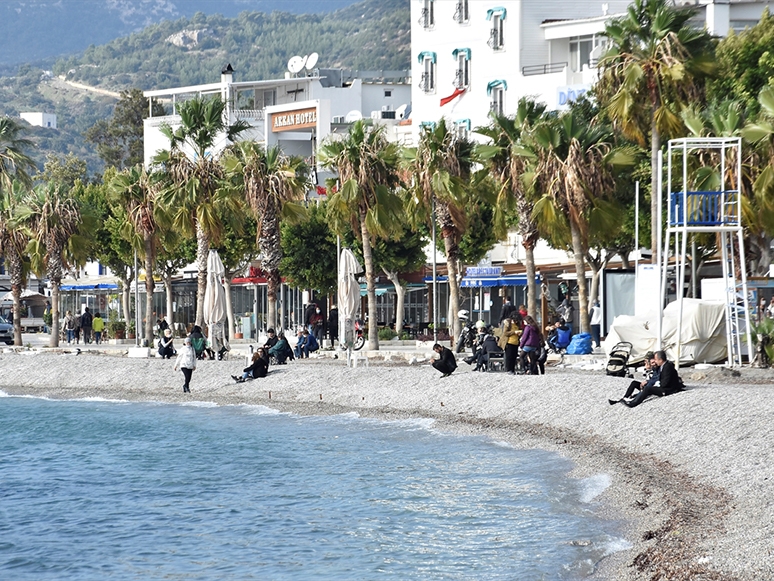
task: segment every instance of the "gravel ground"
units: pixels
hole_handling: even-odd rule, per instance
[[[600,562],[595,578],[609,580],[774,580],[774,493],[774,464],[771,460],[773,398],[768,397],[774,371],[750,369],[732,372],[723,368],[681,371],[689,390],[666,398],[654,398],[634,409],[608,404],[607,399],[621,397],[630,379],[605,377],[604,372],[553,368],[543,377],[512,376],[501,373],[473,373],[464,362],[453,376],[443,379],[425,362],[372,362],[370,367],[347,368],[342,360],[312,359],[272,368],[268,378],[235,385],[229,376],[241,372],[243,360],[201,362],[193,377],[190,394],[182,394],[182,375],[173,371],[173,362],[154,359],[134,359],[90,353],[81,354],[7,350],[0,355],[0,388],[6,393],[62,398],[102,397],[112,399],[179,402],[195,400],[227,404],[252,403],[304,414],[334,414],[353,410],[365,416],[386,418],[433,417],[438,427],[463,433],[486,434],[521,447],[538,447],[558,452],[576,461],[573,476],[584,477],[605,472],[614,482],[601,497],[601,510],[624,522],[632,548],[614,554]]]

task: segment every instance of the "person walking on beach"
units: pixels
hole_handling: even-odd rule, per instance
[[[94,332],[95,342],[98,346],[100,344],[105,326],[104,321],[101,317],[98,311],[94,316],[92,323],[92,327]]]
[[[442,377],[448,377],[456,370],[457,366],[456,359],[451,350],[437,343],[433,347],[434,351],[439,354],[439,358],[431,363],[434,368],[442,373]]]
[[[75,337],[75,319],[72,314],[71,310],[67,310],[63,321],[64,325],[63,325],[66,331],[67,341],[68,345],[72,343]]]
[[[80,325],[85,345],[91,342],[91,334],[92,330],[93,318],[91,313],[89,307],[85,307],[84,313],[81,316],[80,321]]]
[[[184,376],[185,381],[183,387],[183,393],[190,393],[190,383],[193,371],[196,369],[196,364],[197,358],[190,337],[186,337],[184,341],[184,345],[178,354],[175,364],[174,369],[176,372],[179,368]]]
[[[655,352],[654,357],[656,368],[652,377],[642,388],[640,392],[629,402],[624,398],[618,401],[631,408],[636,407],[651,395],[662,397],[676,393],[685,389],[682,379],[679,376],[673,363],[667,360],[666,351],[660,350]],[[630,396],[633,391],[631,384],[627,394]],[[612,405],[619,402],[612,400],[608,401]]]

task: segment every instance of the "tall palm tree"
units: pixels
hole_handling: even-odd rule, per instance
[[[33,161],[24,151],[34,146],[33,142],[20,136],[25,130],[17,121],[9,117],[0,117],[0,189],[11,189],[14,177],[26,185],[32,185],[28,170],[36,169]]]
[[[615,187],[612,171],[613,164],[631,164],[631,158],[612,149],[612,132],[603,125],[589,125],[571,110],[558,118],[547,117],[536,125],[529,135],[529,154],[536,159],[535,171],[540,191],[545,192],[542,199],[535,204],[534,213],[545,224],[566,218],[574,259],[579,291],[580,324],[582,332],[589,333],[588,298],[585,257],[588,250],[589,230],[592,222],[603,223],[601,216],[612,217],[605,226],[610,227],[615,214],[609,211],[604,197],[612,193]]]
[[[468,225],[466,206],[469,197],[473,166],[476,160],[473,141],[461,137],[442,119],[433,126],[426,126],[421,133],[417,148],[404,151],[408,169],[413,178],[413,183],[407,203],[407,212],[417,221],[431,223],[433,206],[444,243],[450,294],[450,327],[453,337],[458,337],[461,330],[457,314],[459,307],[459,281],[460,241]]]
[[[478,146],[477,151],[480,156],[487,159],[493,175],[502,186],[495,207],[499,210],[506,209],[515,204],[515,208],[518,219],[518,229],[525,252],[525,261],[528,287],[527,308],[530,315],[537,320],[537,286],[535,280],[536,271],[534,255],[534,249],[540,237],[540,232],[532,216],[534,203],[534,169],[531,165],[533,157],[524,155],[525,150],[522,141],[522,133],[528,131],[541,117],[545,111],[545,105],[523,97],[519,102],[517,111],[514,117],[493,116],[489,127],[477,128],[476,132],[492,139],[492,145]],[[504,232],[497,233],[501,238]]]
[[[241,120],[229,126],[224,116],[225,104],[219,97],[212,98],[196,97],[179,105],[178,110],[181,120],[180,126],[175,131],[169,126],[161,126],[162,133],[170,140],[170,149],[159,153],[154,159],[154,163],[162,166],[168,181],[168,186],[162,195],[163,204],[174,210],[173,223],[180,231],[195,232],[197,243],[197,266],[198,270],[197,291],[196,324],[204,325],[203,313],[207,274],[207,259],[212,240],[218,238],[222,225],[219,215],[223,208],[231,205],[229,189],[221,187],[223,171],[219,155],[211,150],[223,140],[233,142],[249,125]]]
[[[32,234],[28,249],[31,261],[32,270],[39,274],[45,273],[52,286],[52,327],[50,347],[59,347],[59,296],[62,277],[69,265],[68,255],[72,253],[74,241],[82,222],[81,209],[71,193],[54,184],[42,184],[34,189],[27,201],[22,215]]]
[[[368,295],[368,339],[369,349],[375,350],[379,348],[378,338],[374,264],[372,248],[372,242],[375,237],[386,238],[398,227],[401,211],[401,199],[394,193],[399,184],[398,170],[399,160],[399,150],[397,144],[389,142],[386,138],[384,126],[369,127],[362,120],[354,123],[346,137],[328,139],[320,149],[320,160],[323,166],[338,172],[340,187],[330,198],[328,204],[329,218],[339,232],[348,223],[361,239]]]
[[[155,287],[154,272],[160,233],[162,229],[167,223],[164,207],[160,204],[157,190],[151,182],[151,178],[144,168],[138,165],[116,174],[109,184],[109,193],[111,202],[123,208],[125,212],[126,219],[121,228],[121,233],[124,238],[132,242],[134,247],[139,250],[144,259],[146,295],[145,339],[150,342],[153,335],[153,295]]]
[[[610,117],[626,136],[644,146],[650,134],[652,172],[651,191],[651,244],[654,261],[658,254],[657,234],[659,219],[656,189],[658,168],[657,159],[663,135],[679,136],[684,129],[679,114],[681,106],[697,99],[702,90],[702,79],[713,72],[715,67],[710,35],[705,31],[694,28],[689,22],[694,13],[694,9],[675,6],[671,0],[634,0],[624,17],[609,22],[604,33],[611,45],[598,63],[602,73],[596,90]]]
[[[29,238],[28,231],[23,225],[20,211],[29,192],[28,188],[18,180],[13,180],[11,188],[0,188],[0,253],[3,257],[10,279],[13,303],[14,345],[22,346],[21,309],[21,294],[25,278],[24,258]]]
[[[243,141],[230,148],[224,159],[225,172],[234,179],[253,212],[257,222],[257,245],[260,251],[261,266],[267,276],[268,287],[267,292],[268,302],[267,325],[277,327],[277,295],[280,284],[280,264],[282,257],[280,220],[284,217],[292,220],[304,215],[304,207],[298,203],[311,185],[308,169],[302,158],[284,155],[277,145],[266,150],[261,144],[250,141]]]

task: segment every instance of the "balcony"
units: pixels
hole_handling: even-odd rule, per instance
[[[458,23],[463,23],[468,22],[469,16],[468,7],[465,2],[460,1],[456,3],[455,12],[453,16],[453,20]]]
[[[238,109],[233,111],[233,116],[238,120],[252,121],[250,120],[259,120],[261,121],[265,119],[265,113],[263,109],[258,110],[250,109]]]

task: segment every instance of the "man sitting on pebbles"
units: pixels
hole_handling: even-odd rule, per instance
[[[626,401],[626,398],[630,398],[635,390],[638,386],[637,382],[632,382],[623,398],[619,400],[608,400],[611,405],[621,402],[628,407],[634,408],[641,403],[647,398],[652,395],[660,397],[676,393],[685,389],[682,379],[679,376],[673,363],[668,361],[665,351],[660,350],[655,352],[653,359],[655,363],[653,374],[649,380],[645,381],[640,384],[641,390],[631,401]]]

